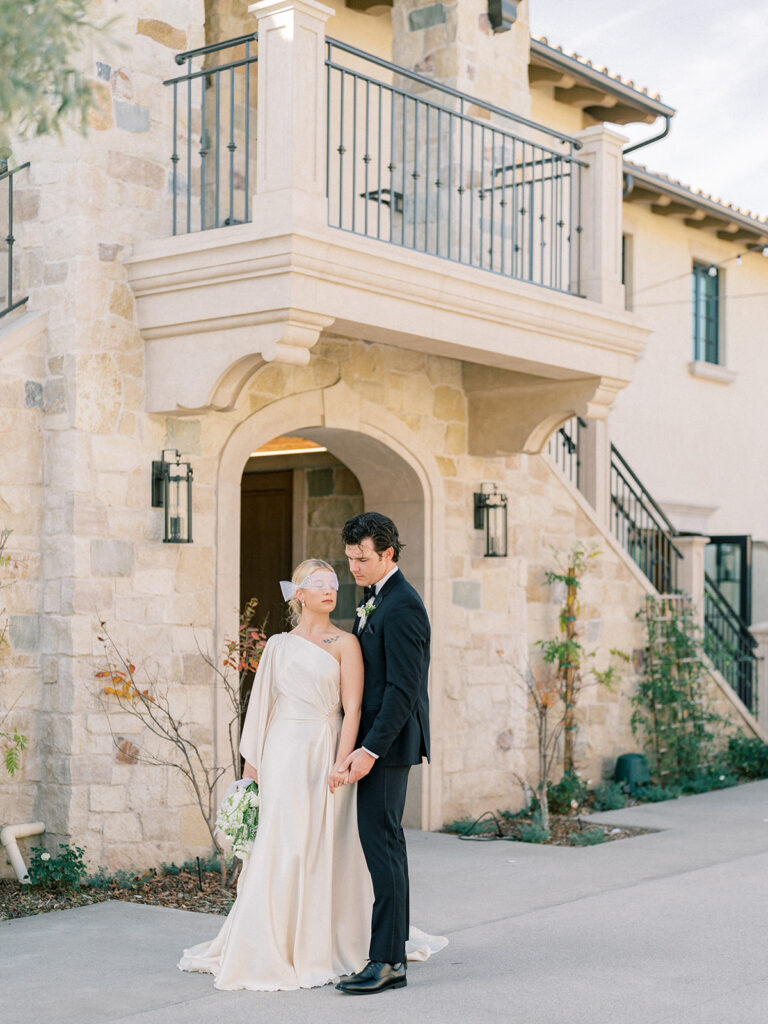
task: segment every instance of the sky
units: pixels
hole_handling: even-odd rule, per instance
[[[669,137],[632,155],[628,158],[759,215],[768,215],[768,0],[530,0],[531,33],[546,36],[550,43],[575,52],[655,93],[676,110]],[[634,142],[661,131],[663,120],[656,125],[620,128]]]

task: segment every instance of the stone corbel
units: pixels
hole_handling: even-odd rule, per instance
[[[574,415],[592,419],[604,419],[625,382],[603,377],[594,377],[559,380],[546,379],[474,365],[465,365],[464,384],[468,399],[469,418],[468,441],[470,454],[488,456],[519,453],[538,454],[550,436],[561,424]]]
[[[196,414],[211,411],[225,411],[233,408],[247,382],[260,367],[271,362],[306,366],[310,360],[310,350],[316,343],[322,331],[333,323],[334,318],[291,308],[231,319],[231,323],[207,331],[197,324],[195,333],[149,339],[146,350],[147,410],[153,412]]]

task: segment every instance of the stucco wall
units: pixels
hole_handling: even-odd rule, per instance
[[[767,363],[764,325],[768,316],[768,261],[759,254],[744,255],[740,266],[735,258],[745,244],[726,242],[635,205],[624,204],[624,230],[632,236],[633,306],[654,329],[632,384],[619,395],[610,420],[610,435],[656,499],[664,504],[702,506],[713,510],[701,525],[702,532],[748,534],[759,540],[768,539],[768,483],[761,440],[768,429],[768,414],[763,393]],[[693,376],[688,368],[693,358],[692,262],[719,265],[722,302],[721,336],[724,347],[724,366],[736,374],[734,382],[724,383]],[[683,528],[696,528],[679,514],[677,520]]]

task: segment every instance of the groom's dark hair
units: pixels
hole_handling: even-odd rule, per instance
[[[405,545],[400,541],[397,527],[389,517],[376,512],[365,512],[355,516],[344,524],[340,535],[345,545],[359,546],[367,536],[372,540],[375,551],[380,554],[391,547],[393,551],[393,560],[397,563],[401,551]]]

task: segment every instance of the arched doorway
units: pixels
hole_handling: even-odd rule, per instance
[[[286,630],[285,606],[278,584],[280,579],[289,579],[293,568],[306,558],[320,558],[332,564],[341,582],[333,621],[343,629],[352,630],[358,596],[354,582],[350,577],[339,535],[342,523],[365,508],[363,492],[357,476],[325,446],[298,435],[282,435],[270,440],[252,453],[243,471],[241,490],[240,551],[240,608],[253,596],[259,599],[257,621],[263,625],[267,636]]]
[[[340,383],[332,388],[284,398],[253,414],[234,429],[221,454],[217,491],[217,640],[231,635],[241,594],[241,515],[243,474],[248,468],[253,469],[252,453],[279,436],[299,437],[328,450],[334,468],[344,469],[357,481],[359,507],[380,511],[394,518],[406,545],[400,562],[403,571],[425,600],[433,624],[433,655],[431,680],[433,756],[429,770],[417,769],[412,773],[405,821],[411,827],[434,828],[440,825],[441,785],[439,727],[440,623],[435,602],[436,587],[434,550],[442,533],[442,481],[431,452],[423,451],[414,436],[394,415],[361,399]],[[292,564],[312,553],[305,543],[292,546]],[[294,535],[302,515],[295,491],[291,498]],[[326,528],[337,537],[346,516],[339,507],[339,523],[333,522]],[[350,627],[357,598],[355,593],[347,623]],[[329,486],[327,473],[324,482],[316,478],[320,488]],[[344,559],[339,537],[337,559]],[[341,571],[339,579],[348,585],[349,577]]]

